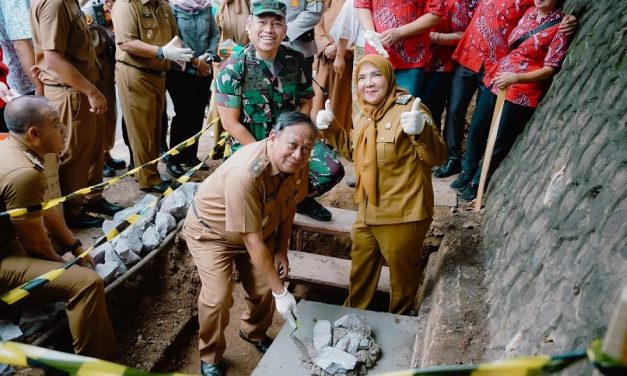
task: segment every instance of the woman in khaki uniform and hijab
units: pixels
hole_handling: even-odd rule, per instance
[[[390,296],[389,313],[404,314],[409,312],[422,278],[421,254],[423,241],[432,221],[434,200],[431,178],[431,167],[444,163],[447,155],[447,148],[434,125],[430,112],[419,100],[396,86],[393,67],[388,60],[378,55],[366,55],[357,65],[355,71],[358,104],[362,113],[356,124],[355,130],[356,138],[354,154],[356,181],[355,201],[359,206],[357,218],[351,233],[353,243],[349,295],[345,305],[362,309],[367,309],[375,294],[384,259],[390,270]]]

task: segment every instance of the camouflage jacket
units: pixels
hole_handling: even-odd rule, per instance
[[[274,76],[265,62],[257,58],[254,46],[250,43],[246,48],[233,54],[223,65],[216,76],[215,85],[215,95],[216,103],[221,106],[240,109],[240,122],[246,127],[256,140],[261,140],[267,137],[278,115],[285,111],[293,111],[298,109],[302,101],[313,97],[313,90],[310,76],[306,77],[303,70],[305,62],[302,54],[286,46],[280,46],[274,62]],[[241,146],[236,140],[232,139],[233,152]]]

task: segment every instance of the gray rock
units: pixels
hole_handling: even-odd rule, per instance
[[[351,354],[356,354],[360,345],[361,342],[364,337],[361,333],[357,332],[350,332],[346,337],[348,342],[345,351]]]
[[[190,203],[187,199],[186,194],[179,188],[163,200],[160,210],[162,212],[168,213],[177,219],[181,219],[185,217],[188,208]]]
[[[332,347],[325,347],[322,351],[314,360],[314,364],[330,374],[345,373],[355,368],[357,360],[355,356]]]
[[[19,326],[15,325],[12,321],[8,320],[0,320],[0,338],[4,341],[9,341],[16,340],[22,337],[23,333]]]
[[[191,203],[193,200],[198,189],[200,185],[199,183],[192,182],[188,182],[183,184],[180,188],[184,194],[188,202]]]
[[[102,264],[97,264],[95,268],[96,273],[101,277],[106,284],[108,284],[114,280],[117,273],[119,269],[119,266],[117,262],[110,261]]]
[[[154,249],[160,245],[162,239],[159,234],[155,225],[151,225],[147,227],[142,236],[141,241],[143,245],[142,250],[139,256],[144,256]]]
[[[346,335],[344,336],[338,340],[334,347],[336,349],[347,352],[347,349],[349,344],[350,338]]]
[[[320,320],[315,323],[313,330],[313,342],[315,350],[319,351],[326,347],[331,346],[332,342],[332,334],[331,325],[330,321],[326,320]]]
[[[123,261],[113,248],[112,246],[111,249],[105,251],[105,263],[112,262],[114,262],[118,264],[118,270],[116,274],[116,278],[123,274],[127,272],[127,268]]]
[[[364,350],[368,350],[370,346],[370,341],[369,339],[365,337],[361,337],[361,339],[359,343],[358,348],[359,351]]]
[[[0,376],[12,376],[15,374],[15,370],[14,367],[4,364],[0,364]]]
[[[155,225],[159,236],[163,239],[168,235],[170,231],[176,227],[176,219],[168,213],[162,212],[161,211],[156,213],[155,220]]]
[[[147,207],[158,199],[156,196],[150,195],[145,195],[140,202],[119,212],[114,215],[113,220],[105,220],[102,227],[103,232],[106,234],[125,220],[132,215]],[[146,213],[142,214],[141,218],[134,224],[143,229],[143,224],[152,221],[157,210],[157,206],[149,209]]]
[[[143,231],[138,227],[136,223],[128,228],[120,234],[119,238],[126,240],[127,243],[130,250],[136,254],[140,254],[142,250],[143,246],[142,241]]]
[[[371,335],[371,327],[369,323],[366,318],[360,315],[356,314],[349,314],[342,317],[334,322],[334,327],[346,328],[350,330],[356,330],[366,335]]]
[[[105,243],[99,246],[91,251],[90,254],[96,264],[101,264],[105,263],[105,258],[106,252],[114,252],[113,247],[111,243],[109,242],[105,242]]]
[[[42,306],[28,306],[23,308],[20,320],[19,325],[25,336],[31,336],[44,327],[55,320],[60,309],[64,308],[65,304],[61,302],[58,304],[54,303],[41,305]]]
[[[128,242],[126,238],[118,238],[114,239],[113,244],[114,250],[127,268],[132,266],[141,260],[139,256],[131,250]]]

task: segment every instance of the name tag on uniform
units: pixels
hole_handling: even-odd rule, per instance
[[[411,95],[407,94],[406,94],[399,96],[395,101],[395,103],[404,105],[408,103],[411,99],[412,98]]]

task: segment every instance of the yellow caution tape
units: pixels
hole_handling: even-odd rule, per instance
[[[105,235],[101,237],[91,246],[72,261],[58,268],[41,275],[11,290],[0,296],[0,301],[10,305],[22,299],[27,296],[35,290],[58,277],[89,254],[92,250],[108,241],[112,241],[122,232],[130,226],[138,221],[147,210],[155,206],[159,202],[160,198],[143,208],[132,214],[114,228],[108,231]],[[183,175],[173,182],[164,193],[162,197],[167,197],[181,185],[189,180],[193,174],[197,172],[203,165],[204,161],[190,169]]]
[[[177,145],[165,153],[161,156],[133,169],[122,175],[111,179],[105,182],[88,187],[82,188],[65,196],[53,199],[43,203],[35,204],[25,208],[17,208],[8,210],[0,213],[0,218],[8,216],[12,218],[19,217],[32,212],[43,210],[47,210],[60,204],[72,198],[85,195],[92,192],[101,191],[120,182],[125,177],[133,175],[146,166],[157,163],[167,156],[178,154],[184,149],[196,143],[200,137],[210,129],[213,124],[217,122],[218,118],[215,118],[195,135]]]
[[[180,373],[153,373],[94,358],[72,354],[14,342],[0,341],[0,363],[21,367],[35,367],[47,370],[51,369],[79,376],[91,376],[95,375],[102,376],[187,376],[186,374]]]

